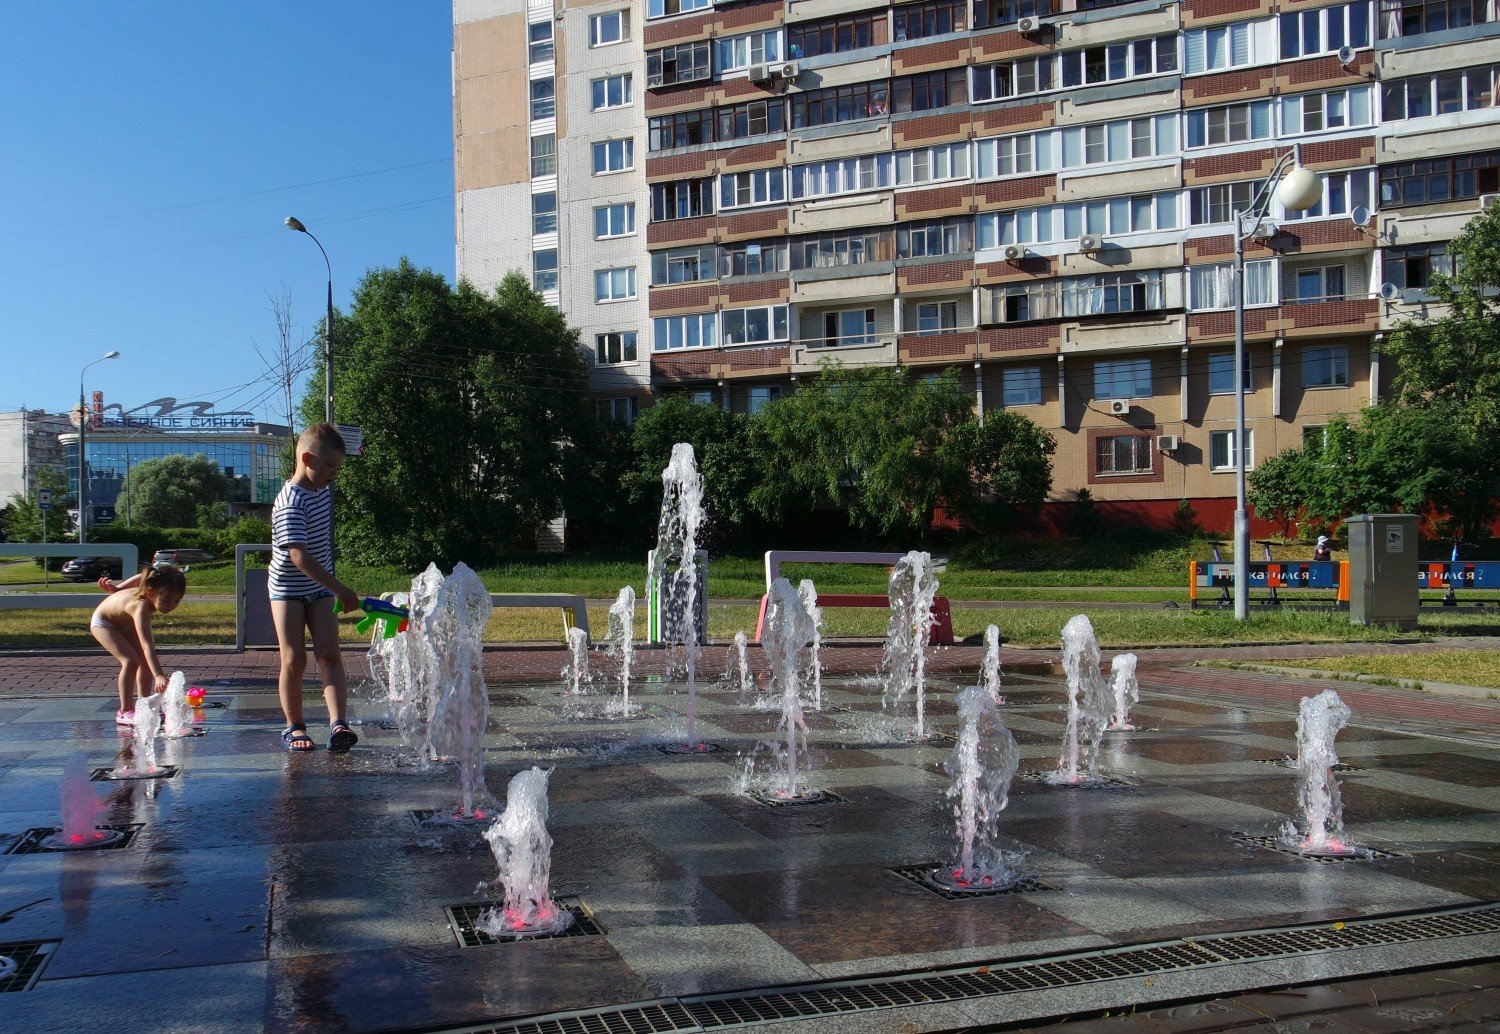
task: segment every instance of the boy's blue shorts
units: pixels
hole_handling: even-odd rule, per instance
[[[310,606],[318,600],[332,597],[333,593],[325,589],[317,592],[301,595],[270,595],[270,601],[300,602],[304,607]]]

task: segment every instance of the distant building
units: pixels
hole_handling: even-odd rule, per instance
[[[251,513],[267,517],[282,482],[281,452],[291,437],[291,429],[283,425],[257,422],[249,412],[215,412],[209,402],[181,402],[169,396],[126,411],[116,403],[105,407],[101,393],[95,392],[85,436],[89,524],[129,521],[132,515],[117,508],[123,484],[131,469],[144,462],[174,455],[202,455],[215,462],[234,483],[229,502],[230,513]],[[78,492],[78,451],[77,412],[70,416],[59,440],[69,478],[68,491]]]
[[[17,411],[0,413],[0,506],[6,505],[17,494],[28,496],[37,487],[36,475],[39,468],[46,467],[63,472],[67,459],[58,437],[71,428],[70,417],[65,413],[50,413],[44,410],[23,408]]]

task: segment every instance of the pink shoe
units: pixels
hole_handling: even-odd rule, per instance
[[[116,711],[115,722],[119,726],[135,726],[135,713],[133,709],[132,711]]]

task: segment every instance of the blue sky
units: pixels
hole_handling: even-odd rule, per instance
[[[395,264],[403,255],[453,280],[451,4],[434,0],[258,0],[248,3],[9,0],[0,6],[0,37],[7,45],[0,73],[0,324],[0,410],[26,405],[64,412],[77,398],[81,366],[115,348],[122,357],[90,367],[85,386],[128,408],[165,396],[215,400],[221,409],[251,408],[268,419],[281,407],[268,392],[256,346],[269,350],[277,339],[268,295],[290,292],[296,342],[313,336],[325,304],[327,273],[314,242],[282,226],[285,215],[298,216],[321,241],[332,262],[335,304],[347,310],[352,290],[367,269]]]

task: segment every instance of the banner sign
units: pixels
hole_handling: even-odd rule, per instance
[[[1420,588],[1437,589],[1450,588],[1489,588],[1500,584],[1500,563],[1488,562],[1442,562],[1421,564],[1418,569],[1418,583]]]
[[[98,428],[141,428],[167,430],[226,431],[240,431],[250,429],[257,421],[250,411],[214,411],[212,401],[179,402],[175,397],[164,397],[126,411],[118,404],[102,405],[102,397],[96,397],[90,419],[91,426]]]
[[[1277,562],[1252,561],[1249,565],[1250,588],[1337,588],[1339,583],[1339,564],[1333,561]],[[1226,586],[1234,586],[1234,564],[1221,562],[1198,563],[1197,581],[1200,588]]]

